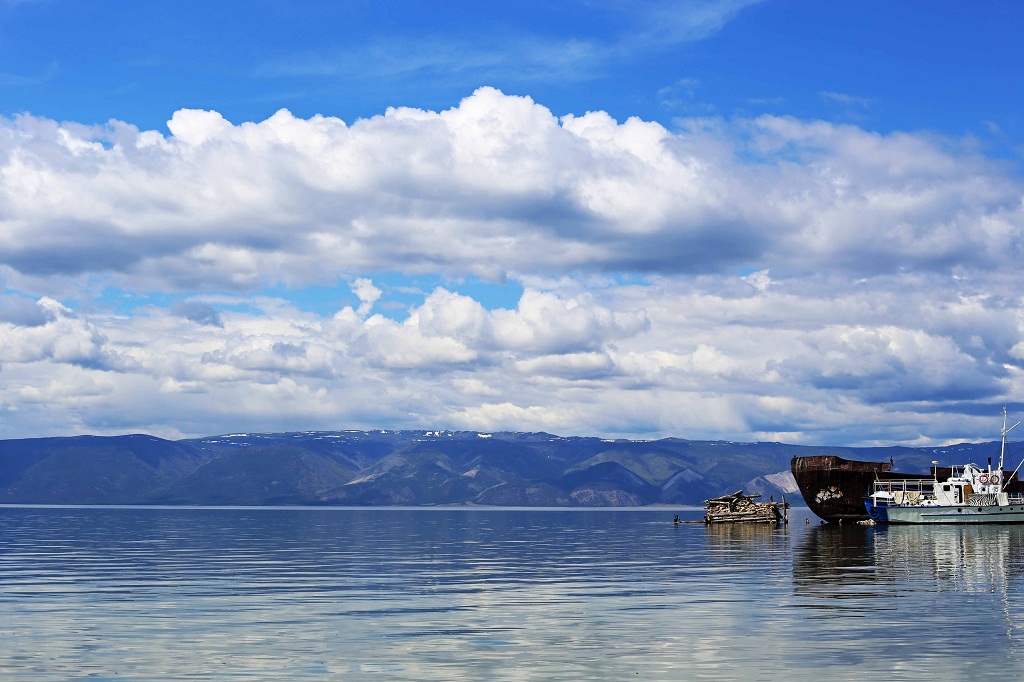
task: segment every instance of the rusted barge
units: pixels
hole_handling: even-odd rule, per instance
[[[791,462],[791,470],[803,498],[812,512],[829,523],[866,521],[868,517],[864,499],[876,479],[895,478],[903,479],[916,477],[912,474],[891,474],[892,462],[873,462],[849,460],[833,455],[795,456]]]

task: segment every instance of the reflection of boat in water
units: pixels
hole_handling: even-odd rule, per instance
[[[1003,469],[1007,433],[1019,424],[1006,429],[1006,412],[1005,407],[999,463],[993,472],[990,462],[986,469],[970,463],[952,470],[949,476],[940,481],[937,472],[930,482],[919,478],[909,480],[874,480],[870,493],[865,499],[866,509],[872,521],[888,524],[922,524],[945,523],[963,524],[998,523],[1024,523],[1024,494],[1006,492],[1006,476]]]
[[[1016,670],[1024,660],[1024,626],[1018,616],[1024,606],[1024,525],[886,525],[830,524],[796,529],[799,537],[792,554],[792,598],[788,603],[805,614],[807,640],[827,653],[831,661],[840,655],[849,670],[868,671],[881,679],[913,681],[924,674],[944,680],[998,679],[1005,675],[1009,661]],[[960,648],[943,645],[960,637],[972,638],[998,652],[995,656],[964,656]],[[830,676],[851,679],[850,673]]]
[[[873,561],[869,550],[872,528],[856,525],[831,525],[808,528],[794,554],[793,562],[794,584],[797,592],[810,596],[820,596],[832,599],[866,596],[883,589],[882,584],[874,585]]]
[[[791,470],[804,500],[813,513],[831,523],[867,521],[870,517],[864,499],[877,491],[872,488],[876,482],[885,483],[895,482],[908,484],[908,492],[915,486],[931,487],[933,480],[943,481],[962,473],[962,468],[932,466],[931,473],[910,473],[893,471],[893,461],[883,462],[849,460],[834,455],[796,456],[791,460]],[[998,477],[1002,492],[1011,495],[1024,493],[1024,484],[1018,478],[1016,472],[1004,472],[1001,464],[995,471],[985,470],[990,479],[993,473]],[[1003,443],[1005,449],[1005,433]]]
[[[932,527],[902,526],[881,526],[871,529],[873,561],[880,571],[908,576],[928,576],[934,578],[939,589],[972,592],[996,592],[1006,589],[1009,581],[1021,580],[1022,567],[1018,559],[1024,551],[1024,527],[1012,525],[985,527],[973,525]]]
[[[794,589],[797,595],[814,599],[803,606],[829,609],[854,608],[850,600],[897,596],[909,589],[990,593],[1007,589],[1008,581],[1021,580],[1024,567],[1019,559],[1024,553],[1024,525],[985,526],[942,526],[895,525],[891,526],[832,525],[809,528],[793,552]],[[879,603],[873,601],[870,610],[880,609]]]

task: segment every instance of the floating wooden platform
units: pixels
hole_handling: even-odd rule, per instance
[[[788,522],[787,511],[790,506],[783,497],[783,502],[759,502],[755,501],[760,495],[744,495],[742,489],[734,493],[705,501],[705,515],[704,520],[706,524],[729,523],[767,523],[776,524]]]

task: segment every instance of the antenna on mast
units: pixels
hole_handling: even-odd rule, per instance
[[[1004,458],[1007,434],[1014,428],[1022,423],[1019,421],[1009,428],[1006,427],[1007,419],[1007,411],[1005,403],[1003,409],[1003,421],[1000,456],[998,470],[999,477],[1002,477],[1004,472]],[[1003,488],[1005,488],[1008,481],[1003,483]]]

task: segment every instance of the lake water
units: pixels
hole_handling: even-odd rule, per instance
[[[52,508],[0,508],[0,680],[170,680],[183,679],[274,680],[380,679],[385,680],[729,680],[912,679],[953,680],[1016,677],[1024,661],[1024,629],[1021,618],[1024,527],[823,527],[805,510],[791,510],[787,528],[673,526],[671,510]],[[698,520],[701,512],[687,511],[680,516]]]

